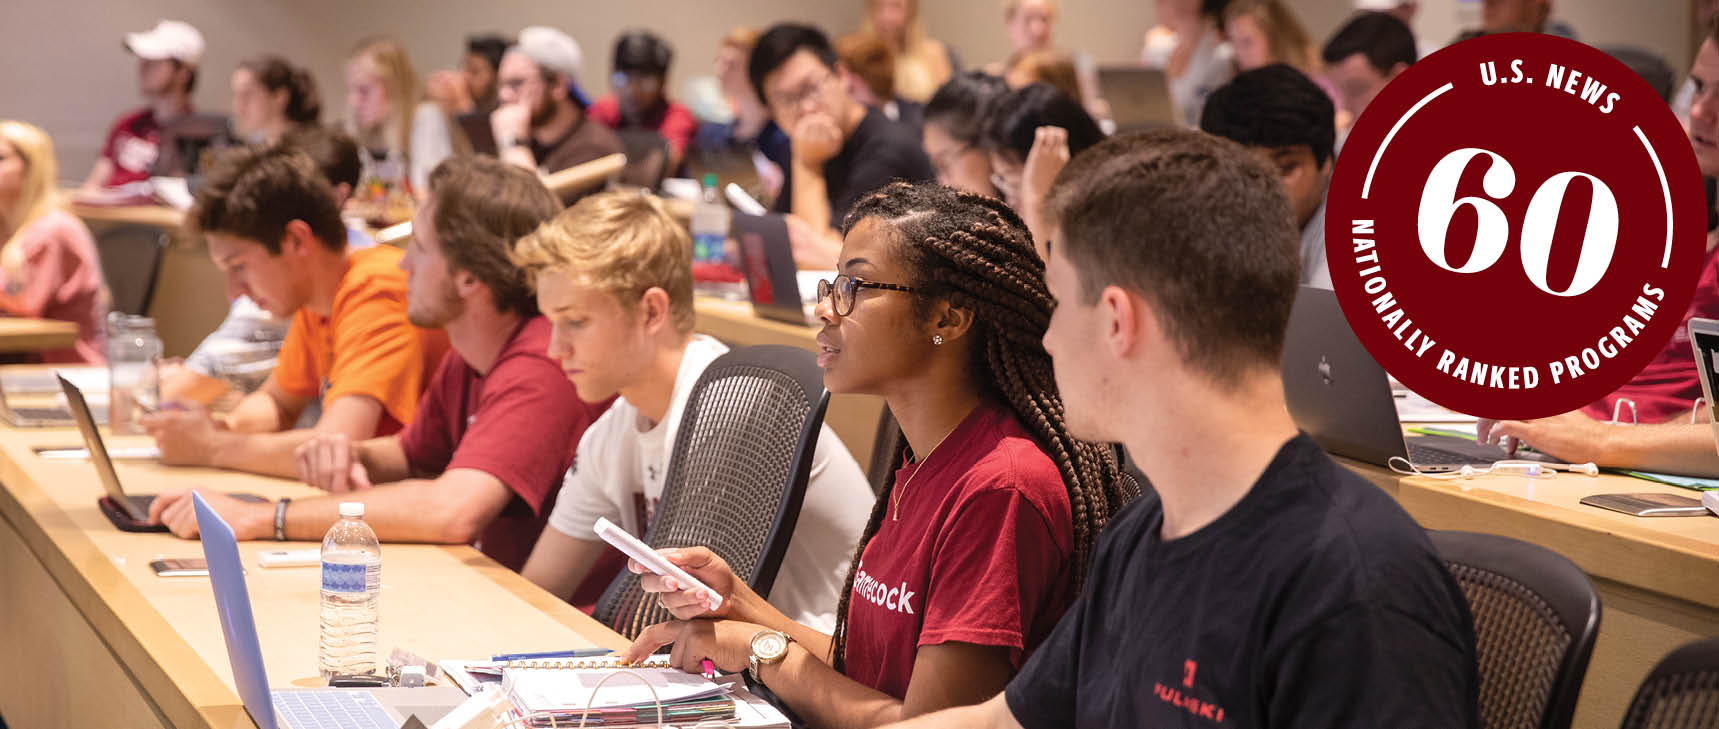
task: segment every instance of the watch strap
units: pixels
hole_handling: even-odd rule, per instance
[[[287,505],[292,500],[289,498],[281,498],[276,504],[274,520],[274,532],[273,536],[276,541],[287,541],[285,530],[285,518]]]

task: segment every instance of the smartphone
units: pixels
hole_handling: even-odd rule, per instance
[[[207,562],[201,558],[168,559],[163,558],[152,560],[149,564],[159,577],[175,577],[208,576]]]

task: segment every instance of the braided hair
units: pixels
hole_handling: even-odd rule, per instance
[[[1075,590],[1082,584],[1098,535],[1108,518],[1139,493],[1136,483],[1124,479],[1111,447],[1077,440],[1069,435],[1049,356],[1041,344],[1054,307],[1044,280],[1044,263],[1035,252],[1027,228],[1013,210],[999,200],[938,185],[895,182],[857,201],[841,226],[844,235],[864,219],[876,219],[897,238],[899,254],[915,287],[924,293],[914,304],[921,317],[928,316],[933,299],[973,312],[972,370],[984,392],[1007,406],[1056,465],[1066,487],[1073,517]],[[895,483],[893,470],[887,477],[854,555],[838,607],[831,659],[839,671],[844,660],[849,605],[856,571],[866,547],[879,528]],[[898,444],[894,458],[899,463],[904,445]]]

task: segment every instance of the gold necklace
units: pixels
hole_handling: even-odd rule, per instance
[[[899,521],[899,495],[916,477],[918,472],[922,470],[936,451],[953,433],[959,427],[959,423],[945,434],[919,462],[915,470],[904,483],[897,487],[892,489],[891,497],[892,515],[892,521]]]

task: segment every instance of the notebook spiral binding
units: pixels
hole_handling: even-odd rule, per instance
[[[501,664],[502,668],[517,669],[568,670],[627,669],[674,668],[667,660],[645,661],[633,664],[624,664],[614,657],[594,659],[532,659],[510,660]]]

